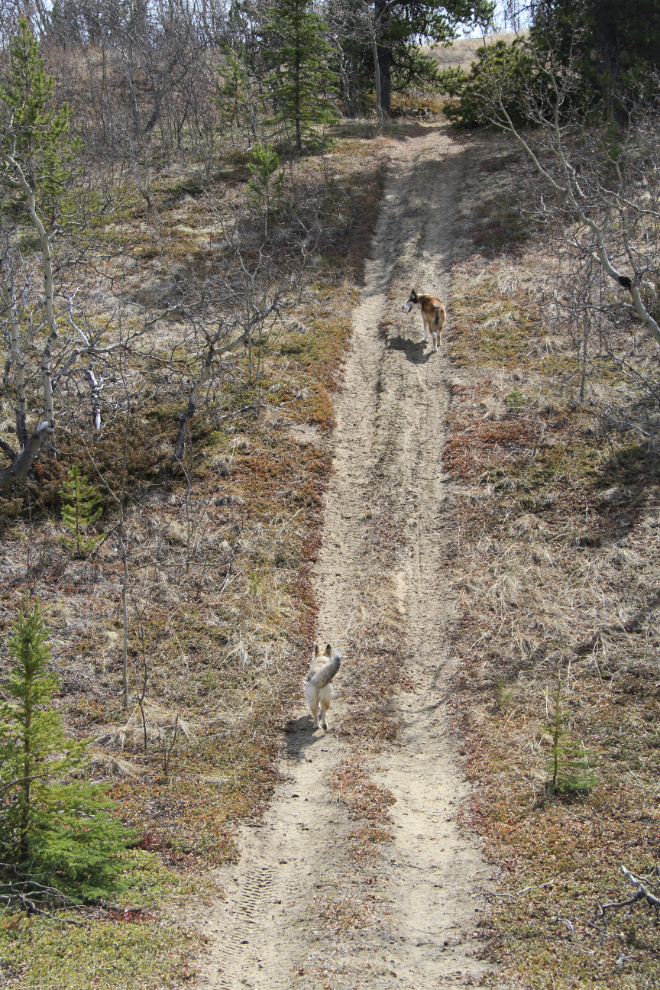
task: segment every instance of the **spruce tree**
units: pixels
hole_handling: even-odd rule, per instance
[[[0,790],[3,811],[0,816],[0,859],[21,875],[46,877],[59,888],[93,897],[113,889],[115,875],[121,867],[115,856],[124,848],[130,835],[109,813],[111,807],[99,785],[90,785],[82,776],[86,744],[65,737],[61,715],[51,707],[52,695],[57,686],[56,676],[48,669],[51,655],[43,614],[37,598],[33,606],[28,600],[24,609],[19,611],[8,642],[9,652],[15,663],[4,693],[14,700],[0,703]]]
[[[561,698],[562,684],[558,677],[554,700],[555,710],[551,720],[545,727],[552,740],[551,754],[548,763],[549,780],[548,785],[552,794],[575,795],[586,794],[600,782],[591,767],[592,755],[581,743],[571,739],[564,726],[569,715],[562,706]]]
[[[324,26],[320,18],[313,13],[310,0],[278,0],[271,10],[272,20],[264,29],[268,61],[273,70],[272,90],[276,105],[275,122],[294,125],[296,149],[302,151],[302,137],[311,131],[316,124],[330,122],[337,117],[331,100],[322,94],[332,91],[336,83],[336,76],[327,65],[332,51],[323,36]]]
[[[62,513],[63,521],[73,534],[73,539],[62,537],[63,542],[74,548],[78,557],[89,551],[104,537],[86,537],[86,531],[101,515],[103,510],[99,505],[101,499],[92,485],[87,482],[87,478],[81,474],[79,467],[75,466],[68,471],[68,479],[64,483],[63,489],[59,493],[63,500]]]
[[[278,156],[271,146],[256,144],[252,151],[252,162],[248,167],[252,175],[251,179],[248,183],[248,197],[257,208],[264,211],[264,236],[267,237],[268,231],[268,216],[273,198],[277,199],[282,196],[282,186],[285,172],[281,171],[276,175],[281,164]]]
[[[38,57],[38,45],[25,17],[21,17],[11,45],[9,69],[0,85],[0,150],[3,154],[0,163],[0,184],[17,191],[23,199],[25,191],[16,168],[20,168],[29,185],[37,194],[37,206],[47,229],[57,221],[61,226],[65,219],[62,214],[62,195],[73,174],[72,163],[82,148],[81,140],[69,136],[69,124],[72,112],[66,103],[57,109],[53,100],[54,80],[45,73],[43,60]]]

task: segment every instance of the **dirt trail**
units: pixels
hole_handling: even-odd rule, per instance
[[[262,828],[244,828],[240,864],[219,871],[229,899],[208,908],[201,922],[210,941],[199,982],[211,988],[297,988],[400,987],[421,990],[470,982],[483,970],[469,937],[480,902],[477,888],[487,876],[474,839],[459,828],[453,816],[467,791],[455,761],[454,743],[446,737],[443,703],[451,668],[446,640],[453,607],[446,569],[450,551],[453,490],[442,470],[443,433],[449,398],[446,360],[421,344],[421,318],[400,313],[410,286],[434,292],[451,303],[449,273],[467,152],[438,127],[396,143],[361,302],[354,311],[354,337],[337,406],[333,476],[327,498],[323,547],[315,575],[319,614],[319,640],[342,646],[358,609],[360,577],[370,568],[364,508],[382,491],[397,507],[397,518],[407,520],[401,536],[401,570],[392,576],[414,691],[399,694],[399,715],[404,723],[394,746],[387,746],[370,764],[373,780],[392,791],[395,842],[387,847],[387,863],[366,878],[344,854],[348,815],[326,784],[347,750],[332,730],[345,710],[341,676],[350,669],[350,655],[337,679],[335,702],[329,713],[330,733],[312,732],[302,703],[288,740],[287,783],[278,788]],[[327,937],[318,902],[361,903],[367,881],[371,898],[387,909],[364,925]],[[389,343],[378,327],[383,319],[390,325]]]

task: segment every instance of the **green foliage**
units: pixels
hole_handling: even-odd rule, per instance
[[[244,62],[245,53],[242,47],[237,55],[228,45],[225,49],[225,65],[216,82],[217,102],[230,125],[236,124],[237,128],[241,127],[242,122],[248,111],[248,103],[246,87],[246,74]]]
[[[99,504],[101,500],[93,485],[89,484],[86,477],[81,474],[79,467],[75,466],[68,471],[68,480],[64,480],[64,487],[59,493],[63,500],[62,513],[63,522],[73,534],[73,538],[62,537],[62,542],[75,549],[76,555],[81,556],[90,551],[102,540],[104,536],[88,537],[86,531],[101,515],[103,511]]]
[[[43,60],[39,58],[37,42],[30,30],[26,19],[22,17],[10,48],[10,65],[0,86],[0,148],[3,156],[0,165],[0,185],[20,191],[15,164],[21,168],[31,188],[38,192],[41,207],[52,223],[55,219],[58,203],[71,175],[71,164],[82,148],[79,139],[71,139],[68,134],[71,112],[66,104],[56,110],[53,100],[53,79],[45,73]]]
[[[510,393],[508,393],[504,400],[506,405],[511,408],[518,408],[524,405],[524,396],[521,390],[520,391],[515,385],[513,389]]]
[[[248,196],[254,206],[264,212],[265,236],[267,235],[268,214],[273,198],[278,199],[282,196],[282,186],[285,172],[281,171],[276,175],[280,162],[278,155],[269,145],[263,145],[256,144],[252,150],[252,162],[248,167],[252,176],[248,184]]]
[[[542,62],[552,61],[558,71],[569,71],[577,77],[576,98],[584,108],[588,106],[597,107],[603,116],[626,124],[631,104],[631,94],[657,92],[657,81],[652,70],[660,70],[660,23],[657,0],[582,0],[576,3],[568,3],[564,0],[545,0],[538,6],[530,37]]]
[[[498,683],[496,691],[496,700],[497,706],[501,708],[507,706],[513,695],[513,689],[506,689],[505,686],[504,678],[502,675]]]
[[[561,680],[558,676],[554,700],[554,713],[546,728],[552,739],[551,755],[548,765],[548,772],[551,776],[548,785],[553,794],[570,795],[585,795],[600,782],[591,768],[590,762],[592,755],[582,744],[571,739],[565,728],[568,713],[563,709],[561,701]]]
[[[530,56],[525,39],[517,38],[510,45],[501,40],[478,51],[478,61],[473,64],[469,75],[464,73],[462,69],[449,69],[438,74],[440,92],[459,97],[459,105],[448,104],[442,109],[457,127],[472,128],[489,122],[491,100],[495,92],[501,93],[503,105],[516,126],[524,125],[526,118],[526,95],[530,87],[539,83],[534,59]]]
[[[311,133],[315,124],[330,123],[336,119],[337,114],[329,97],[336,85],[336,74],[328,68],[332,50],[323,37],[324,25],[320,18],[312,12],[311,0],[279,0],[270,10],[272,20],[263,30],[267,47],[264,53],[272,70],[272,91],[276,108],[274,118],[275,122],[294,126],[297,151],[302,151],[302,136]]]
[[[129,833],[109,815],[111,806],[98,786],[73,777],[82,773],[86,744],[65,738],[61,715],[51,707],[51,696],[57,685],[56,676],[48,669],[51,656],[43,615],[38,599],[32,607],[28,599],[24,610],[19,610],[8,641],[8,650],[15,663],[4,691],[13,700],[0,703],[0,785],[2,797],[2,813],[0,817],[0,855],[2,862],[16,869],[20,875],[46,877],[59,889],[89,897],[102,896],[116,887],[116,874],[122,869],[115,857],[125,848]]]

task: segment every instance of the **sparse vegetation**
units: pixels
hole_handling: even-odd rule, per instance
[[[489,166],[472,170],[467,188],[472,207],[463,220],[467,259],[455,268],[451,354],[456,367],[445,463],[466,494],[457,512],[461,551],[454,578],[461,605],[452,643],[459,665],[455,719],[466,749],[466,773],[479,786],[466,817],[487,840],[487,854],[501,871],[489,917],[481,922],[486,954],[503,965],[503,975],[488,977],[486,985],[613,987],[653,985],[656,978],[657,931],[652,916],[640,910],[618,929],[602,926],[593,904],[627,900],[633,893],[620,868],[650,877],[656,858],[658,752],[655,743],[655,652],[660,640],[655,537],[660,498],[657,451],[651,436],[640,444],[634,419],[656,414],[601,348],[584,355],[575,345],[572,324],[555,309],[553,290],[558,264],[546,234],[543,248],[532,223],[523,241],[508,244],[491,234],[507,227],[504,218],[521,197],[516,152],[512,143],[483,135],[478,158]],[[656,366],[655,345],[621,325],[607,346],[618,352],[635,347],[635,359]],[[557,784],[566,796],[548,797]]]
[[[327,21],[294,1],[253,19],[237,7],[223,20],[212,2],[195,18],[149,6],[142,23],[112,20],[106,8],[54,3],[43,24],[6,20],[15,38],[3,64],[0,259],[7,360],[0,398],[0,554],[2,866],[0,933],[4,978],[21,986],[161,988],[192,980],[200,937],[172,919],[173,905],[203,895],[222,896],[206,868],[238,859],[237,822],[258,822],[277,782],[283,730],[308,660],[316,613],[310,574],[318,555],[333,406],[388,156],[388,132],[377,111],[437,120],[436,54],[420,51],[417,36],[445,39],[459,19],[487,15],[490,4],[425,4],[409,18],[400,4],[334,4]],[[546,116],[532,140],[555,191],[536,199],[519,143],[490,134],[460,135],[471,149],[445,345],[453,382],[444,467],[458,483],[451,553],[456,610],[450,647],[457,670],[447,698],[473,792],[462,819],[485,838],[485,855],[499,870],[480,929],[485,955],[502,965],[483,985],[552,988],[654,987],[660,978],[657,894],[660,745],[657,723],[660,596],[657,573],[660,496],[658,345],[641,327],[657,327],[657,127],[653,85],[645,85],[646,110],[621,128],[621,86],[650,77],[644,52],[606,80],[596,116],[553,142]],[[364,880],[381,868],[393,840],[390,792],[373,781],[368,761],[399,737],[397,695],[413,688],[393,580],[409,519],[383,488],[364,528],[371,570],[357,573],[343,684],[347,701],[337,732],[347,751],[331,785],[351,824],[336,888],[316,898],[316,918],[337,937],[365,929],[388,915],[387,903],[338,885],[350,866]],[[510,131],[529,122],[530,79],[551,78],[546,67],[530,72],[528,44],[501,42],[470,73],[444,75],[459,100],[447,113],[472,128],[497,78]],[[604,266],[592,218],[611,238],[616,279]],[[371,106],[376,88],[376,117],[333,123]],[[420,132],[413,123],[393,132],[400,141]],[[276,39],[270,60],[257,39]],[[310,31],[291,45],[294,22]]]

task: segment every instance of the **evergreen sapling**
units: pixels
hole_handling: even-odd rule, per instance
[[[122,867],[117,857],[132,836],[110,813],[112,805],[104,798],[102,787],[87,782],[83,776],[86,742],[68,739],[64,733],[62,716],[52,708],[51,699],[58,681],[49,668],[51,655],[46,628],[38,600],[32,605],[28,599],[13,625],[7,646],[14,665],[4,691],[11,700],[0,703],[0,857],[4,866],[23,878],[38,876],[41,883],[49,880],[61,890],[88,898],[105,896],[117,886],[116,878]]]
[[[551,756],[548,765],[549,780],[548,785],[552,794],[573,795],[586,794],[600,783],[589,762],[592,755],[582,744],[571,739],[564,726],[568,716],[564,710],[561,701],[561,679],[558,678],[554,701],[555,710],[551,720],[545,727],[552,740]]]
[[[279,175],[275,175],[280,165],[280,161],[278,156],[271,146],[255,144],[252,153],[252,163],[248,166],[252,176],[248,184],[248,195],[256,207],[264,210],[264,236],[268,237],[268,216],[273,198],[278,199],[282,196],[282,186],[284,178],[284,172],[280,170]]]
[[[62,542],[68,546],[74,548],[77,556],[82,556],[90,551],[102,540],[103,536],[90,537],[86,535],[89,527],[101,517],[103,509],[99,504],[101,499],[92,485],[87,482],[87,478],[81,474],[79,467],[75,466],[68,471],[68,479],[64,483],[64,487],[59,493],[63,500],[62,513],[63,522],[73,534],[73,538],[61,537]]]

